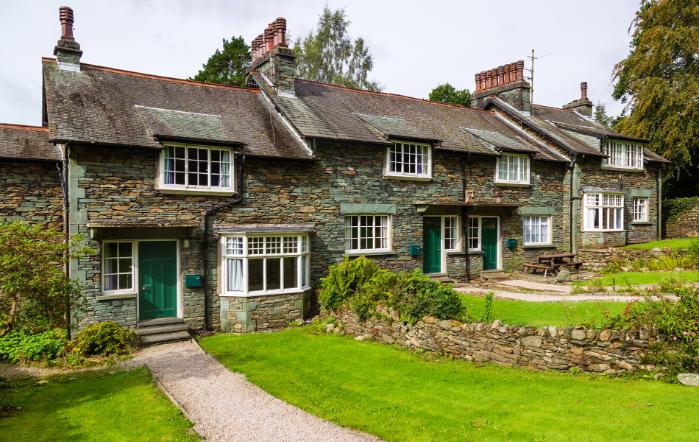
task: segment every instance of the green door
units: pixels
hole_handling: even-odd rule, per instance
[[[481,230],[481,242],[483,254],[483,270],[493,270],[498,268],[498,218],[490,217],[480,218],[482,223]]]
[[[441,218],[435,217],[425,217],[423,220],[423,257],[423,271],[426,273],[441,273]]]
[[[169,317],[175,317],[177,313],[177,246],[175,241],[146,241],[139,243],[139,257],[138,261],[139,283],[139,319],[144,320]]]

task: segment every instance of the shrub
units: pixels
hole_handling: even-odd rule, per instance
[[[68,342],[66,338],[66,331],[58,328],[40,333],[34,334],[18,330],[13,330],[0,338],[0,360],[5,360],[12,363],[32,361],[48,361],[54,359],[63,353]]]
[[[351,260],[347,256],[342,262],[330,266],[328,275],[321,280],[319,299],[321,306],[329,310],[333,310],[344,304],[361,287],[377,273],[380,269],[374,262],[363,256]]]
[[[612,258],[606,265],[602,270],[602,274],[618,273],[623,271],[623,267],[629,263],[627,261],[622,259],[616,258]]]
[[[693,261],[695,266],[699,266],[699,238],[695,238],[690,244],[688,247],[688,253],[691,258]]]
[[[489,323],[494,320],[493,303],[494,296],[493,292],[488,292],[485,297],[485,300],[483,308],[480,319],[480,322],[485,323]]]
[[[116,356],[129,354],[132,346],[136,340],[136,334],[131,330],[123,327],[116,323],[111,321],[90,324],[80,331],[75,338],[72,345],[73,352],[81,356]]]

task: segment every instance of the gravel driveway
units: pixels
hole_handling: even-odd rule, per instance
[[[170,397],[180,405],[198,433],[210,441],[377,441],[375,437],[344,428],[323,420],[272,396],[246,380],[244,376],[231,372],[193,342],[181,342],[148,348],[138,353],[129,365],[146,365]]]

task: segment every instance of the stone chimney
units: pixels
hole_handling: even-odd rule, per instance
[[[61,37],[58,41],[54,51],[60,69],[76,70],[80,70],[80,60],[82,53],[79,43],[76,42],[73,35],[73,30],[74,16],[73,11],[70,7],[64,6],[59,8],[59,17],[61,25]]]
[[[526,112],[531,112],[531,85],[524,78],[524,61],[520,60],[509,64],[475,74],[475,90],[472,94],[472,102],[475,107],[480,106],[489,96],[495,96],[510,104],[517,109]]]
[[[288,48],[286,41],[286,20],[278,17],[274,22],[270,23],[262,34],[255,38],[251,43],[252,61],[250,72],[260,74],[266,78],[275,92],[279,94],[294,94],[294,79],[296,71],[295,55],[292,50]]]
[[[587,82],[581,82],[580,87],[580,98],[572,101],[567,104],[563,105],[563,109],[570,109],[574,110],[583,115],[590,117],[592,116],[593,104],[588,98],[587,91]]]

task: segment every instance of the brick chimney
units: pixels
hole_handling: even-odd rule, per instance
[[[563,109],[570,109],[574,110],[583,115],[591,117],[592,116],[593,104],[588,98],[587,91],[587,82],[581,82],[580,87],[580,98],[572,101],[567,104],[563,105]]]
[[[294,94],[294,79],[296,71],[295,55],[286,42],[286,20],[280,17],[268,25],[264,32],[255,38],[251,43],[252,61],[250,72],[262,74],[269,82],[275,92],[281,94]]]
[[[74,17],[73,10],[69,7],[63,6],[59,8],[59,17],[61,25],[61,37],[58,41],[54,50],[54,54],[58,62],[59,68],[70,70],[80,70],[80,60],[82,53],[79,43],[76,42],[73,35],[73,29]]]
[[[524,61],[521,60],[475,74],[475,90],[472,94],[472,102],[475,107],[480,106],[489,96],[496,96],[519,110],[527,112],[531,112],[531,86],[524,78]]]

